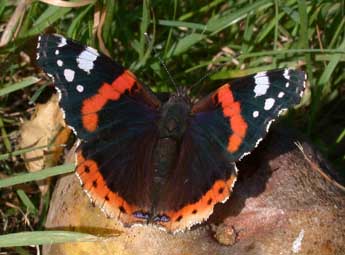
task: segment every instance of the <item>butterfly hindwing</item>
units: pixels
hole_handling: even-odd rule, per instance
[[[151,209],[151,185],[154,172],[152,155],[153,157],[154,148],[157,138],[157,131],[154,126],[148,126],[141,131],[127,133],[122,130],[115,130],[110,133],[103,132],[97,139],[97,141],[91,141],[82,144],[77,154],[78,164],[76,168],[76,172],[82,184],[84,189],[90,196],[91,200],[105,212],[109,216],[117,218],[126,225],[130,225],[134,223],[145,222],[149,219],[147,217]],[[134,217],[134,215],[142,215],[142,217]]]
[[[215,204],[226,201],[230,195],[237,176],[237,170],[235,164],[229,160],[226,151],[216,143],[206,137],[200,132],[198,120],[194,119],[185,134],[181,145],[176,165],[161,192],[161,200],[157,207],[158,217],[156,223],[163,226],[173,232],[180,231],[190,227],[207,219],[212,212]]]

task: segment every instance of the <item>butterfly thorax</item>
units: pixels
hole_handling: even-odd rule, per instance
[[[185,100],[185,98],[176,95],[172,95],[166,103],[162,105],[161,112],[161,117],[158,124],[159,128],[159,138],[169,138],[177,141],[181,139],[188,125],[188,120],[190,115],[191,107],[189,102]]]

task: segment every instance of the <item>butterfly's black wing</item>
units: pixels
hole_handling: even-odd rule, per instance
[[[126,225],[137,221],[146,220],[133,217],[133,212],[144,212],[151,209],[150,188],[153,171],[153,152],[158,134],[156,122],[159,118],[160,103],[150,90],[139,83],[133,74],[93,48],[84,46],[58,35],[44,35],[39,37],[38,44],[37,63],[48,75],[54,78],[55,85],[60,94],[60,105],[64,112],[67,124],[71,126],[77,135],[82,141],[77,152],[77,163],[76,172],[87,194],[97,204],[109,215],[120,218]]]
[[[187,228],[206,219],[212,212],[215,204],[226,200],[229,196],[236,178],[236,170],[234,162],[240,159],[254,149],[266,134],[272,121],[285,109],[299,103],[304,90],[305,76],[304,72],[290,69],[283,69],[264,72],[242,78],[226,84],[193,106],[189,127],[184,136],[180,149],[176,166],[169,178],[161,197],[161,201],[158,207],[157,223],[173,231]]]

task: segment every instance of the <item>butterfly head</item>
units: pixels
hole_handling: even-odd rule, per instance
[[[182,137],[187,127],[191,109],[191,104],[189,98],[186,96],[182,96],[177,94],[173,94],[166,103],[162,106],[161,115],[161,119],[159,123],[159,129],[161,138],[169,137],[178,140]]]

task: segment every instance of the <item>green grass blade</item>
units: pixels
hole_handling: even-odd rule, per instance
[[[13,156],[16,156],[21,155],[25,153],[40,149],[47,148],[47,147],[45,144],[44,146],[40,146],[27,148],[19,150],[14,151],[14,152],[2,154],[0,156],[0,160],[4,160],[8,159]]]
[[[24,88],[32,85],[38,82],[40,79],[30,76],[32,77],[28,77],[19,82],[12,84],[4,85],[4,88],[0,90],[0,96],[4,96],[5,95],[13,92]]]
[[[167,39],[165,44],[164,51],[164,58],[167,55],[168,51],[168,50],[172,44],[171,39],[172,39],[172,35],[174,30],[173,27],[170,27]],[[173,20],[177,19],[176,18],[176,14],[177,10],[178,2],[177,0],[174,0],[174,5],[173,16]]]
[[[140,25],[140,36],[139,55],[139,61],[143,61],[144,55],[145,55],[145,51],[146,39],[144,33],[147,32],[148,27],[150,23],[150,16],[149,7],[150,5],[149,0],[144,0],[143,3],[142,13],[142,17]]]
[[[163,20],[158,20],[158,24],[163,26],[174,27],[182,27],[189,28],[191,29],[204,31],[206,28],[206,26],[202,24],[198,23],[186,22],[179,21]]]
[[[7,4],[8,4],[8,1],[6,0],[0,0],[0,17],[1,17],[5,9]]]
[[[37,209],[32,202],[25,192],[21,189],[19,189],[16,191],[18,196],[29,212],[34,214],[37,215],[38,211]]]
[[[36,101],[48,86],[48,84],[46,84],[44,85],[39,87],[31,97],[30,99],[30,103],[32,103],[34,105]]]
[[[105,44],[109,44],[113,43],[110,41],[113,39],[111,34],[113,26],[117,24],[115,24],[114,14],[118,8],[118,1],[108,0],[106,2],[106,15],[104,24],[102,30],[102,34]]]
[[[344,141],[345,135],[345,130],[344,128],[336,140],[336,143],[340,143],[343,139]]]
[[[49,27],[54,23],[65,16],[69,11],[70,13],[71,8],[64,8],[53,6],[49,6],[44,12],[36,21],[33,25],[31,29],[24,35],[27,36],[31,36],[39,34]]]
[[[299,44],[300,48],[304,48],[306,49],[310,48],[309,46],[308,19],[307,4],[305,0],[299,0],[298,3],[299,18],[300,30],[300,39]],[[312,64],[311,55],[308,53],[306,53],[305,56],[307,71],[309,79],[312,79]]]
[[[338,38],[342,36],[341,33],[342,32],[344,31],[345,25],[345,17],[344,17],[339,24],[335,32],[329,45],[329,48],[334,48],[334,46]]]
[[[3,179],[0,180],[0,188],[7,187],[18,184],[27,182],[40,180],[44,179],[48,177],[54,176],[67,173],[73,172],[75,168],[75,164],[67,164],[59,166],[44,169],[40,171],[37,172],[20,174],[16,176],[10,177]]]
[[[286,14],[284,13],[279,13],[277,17],[273,19],[268,23],[267,23],[265,27],[260,28],[260,30],[259,30],[255,40],[255,43],[260,43],[266,39],[270,32],[274,29],[276,29],[277,24],[275,23],[277,22]]]
[[[333,72],[341,59],[341,57],[345,55],[345,36],[344,39],[340,46],[339,46],[338,50],[343,51],[343,54],[334,54],[331,60],[326,67],[321,76],[318,84],[319,86],[323,86],[328,82],[330,81],[330,77],[332,76]]]
[[[8,134],[7,132],[2,118],[0,116],[0,129],[1,137],[3,141],[4,146],[6,149],[6,151],[11,152],[12,150],[11,142],[9,138],[8,139]]]
[[[238,59],[242,59],[258,57],[269,56],[276,55],[293,54],[297,54],[316,53],[324,53],[341,54],[345,54],[345,51],[340,49],[290,49],[284,50],[281,49],[277,50],[268,51],[254,52],[240,55],[238,58]]]
[[[212,2],[208,2],[207,5],[202,6],[200,9],[189,12],[180,16],[179,20],[182,21],[188,19],[197,14],[199,14],[210,11],[210,10],[226,1],[227,0],[216,0]]]
[[[194,33],[185,37],[180,40],[170,48],[168,55],[168,57],[180,55],[182,53],[186,51],[192,46],[205,38],[206,38],[206,36],[202,34]]]
[[[76,39],[76,36],[79,31],[78,30],[79,25],[82,23],[85,18],[84,18],[86,15],[90,10],[93,6],[91,5],[89,5],[77,15],[73,20],[70,26],[69,26],[66,36],[67,34],[67,37]]]
[[[213,33],[210,35],[214,35],[218,33],[231,25],[236,23],[243,19],[251,12],[270,7],[273,4],[271,0],[263,0],[259,1],[255,1],[253,4],[248,4],[244,7],[240,9],[236,10],[236,12],[231,12],[226,15],[222,16],[223,17],[216,16],[213,18],[211,18],[207,24],[206,30]]]
[[[246,17],[245,26],[245,27],[243,35],[243,41],[241,47],[241,52],[245,53],[249,52],[252,47],[252,41],[251,39],[253,35],[254,22],[250,22],[253,17],[253,15],[249,15]]]
[[[36,231],[32,232],[22,232],[3,235],[0,235],[0,247],[8,247],[21,246],[36,245],[49,244],[71,242],[88,242],[97,241],[99,238],[93,235],[75,232],[65,231]]]
[[[231,79],[240,77],[252,74],[263,71],[268,70],[275,68],[275,65],[273,64],[269,65],[266,65],[258,67],[252,68],[247,68],[244,70],[228,70],[219,72],[215,74],[210,77],[212,80],[225,79]]]

